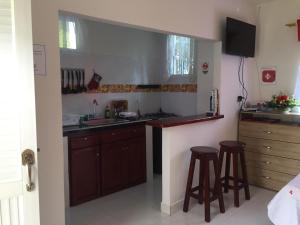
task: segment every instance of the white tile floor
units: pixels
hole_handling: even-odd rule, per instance
[[[105,197],[71,208],[67,214],[70,221],[69,225],[193,225],[208,224],[204,222],[204,211],[203,206],[192,202],[189,213],[184,213],[180,211],[171,216],[168,216],[160,213],[161,189],[161,181],[160,177],[156,177],[153,185],[143,184]],[[251,201],[244,201],[243,193],[241,190],[241,205],[238,209],[233,206],[233,198],[232,194],[225,194],[224,198],[226,210],[225,214],[220,214],[217,202],[212,202],[211,213],[211,225],[271,225],[267,217],[267,204],[275,194],[274,192],[255,187],[251,187]]]

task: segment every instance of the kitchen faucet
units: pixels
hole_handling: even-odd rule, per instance
[[[98,103],[96,99],[94,99],[93,102],[93,112],[94,118],[96,115],[96,108],[98,105]]]

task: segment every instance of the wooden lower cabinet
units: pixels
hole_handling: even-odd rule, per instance
[[[102,190],[102,194],[106,195],[107,194],[115,192],[122,189],[127,186],[124,184],[126,183],[128,174],[127,170],[127,156],[125,150],[126,146],[123,142],[119,141],[114,143],[104,144],[101,147],[101,168]]]
[[[99,165],[99,152],[98,145],[94,147],[89,147],[77,149],[72,150],[70,156],[70,171],[72,171],[70,174],[70,185],[71,205],[76,205],[87,201],[95,198],[100,195],[99,182],[99,169],[98,171]]]
[[[106,144],[101,145],[101,166],[102,192],[103,195],[109,194],[128,187],[145,182],[146,180],[146,159],[145,138],[134,138],[130,140],[126,141],[120,141],[112,143]]]
[[[91,134],[70,138],[69,145],[69,167],[70,189],[70,205],[73,206],[99,197],[105,195],[139,184],[146,182],[146,147],[145,126],[133,126],[131,127],[105,130],[98,133],[95,139],[95,134]]]
[[[129,143],[128,154],[127,152],[128,160],[128,183],[129,185],[133,185],[141,183],[146,182],[146,142],[145,138],[141,137],[143,138],[138,138],[132,139]]]

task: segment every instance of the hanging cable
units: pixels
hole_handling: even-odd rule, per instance
[[[243,105],[245,108],[247,100],[248,96],[248,92],[245,86],[244,75],[244,71],[245,59],[243,56],[242,65],[242,76],[241,80],[242,80],[243,96],[244,98]]]

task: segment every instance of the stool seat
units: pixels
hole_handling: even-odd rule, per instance
[[[244,142],[234,141],[223,141],[219,143],[221,147],[223,147],[231,149],[239,150],[243,150],[246,145]]]
[[[219,150],[218,149],[206,146],[194,146],[196,147],[192,147],[191,150],[191,151],[200,155],[207,154],[215,154],[219,152]]]

